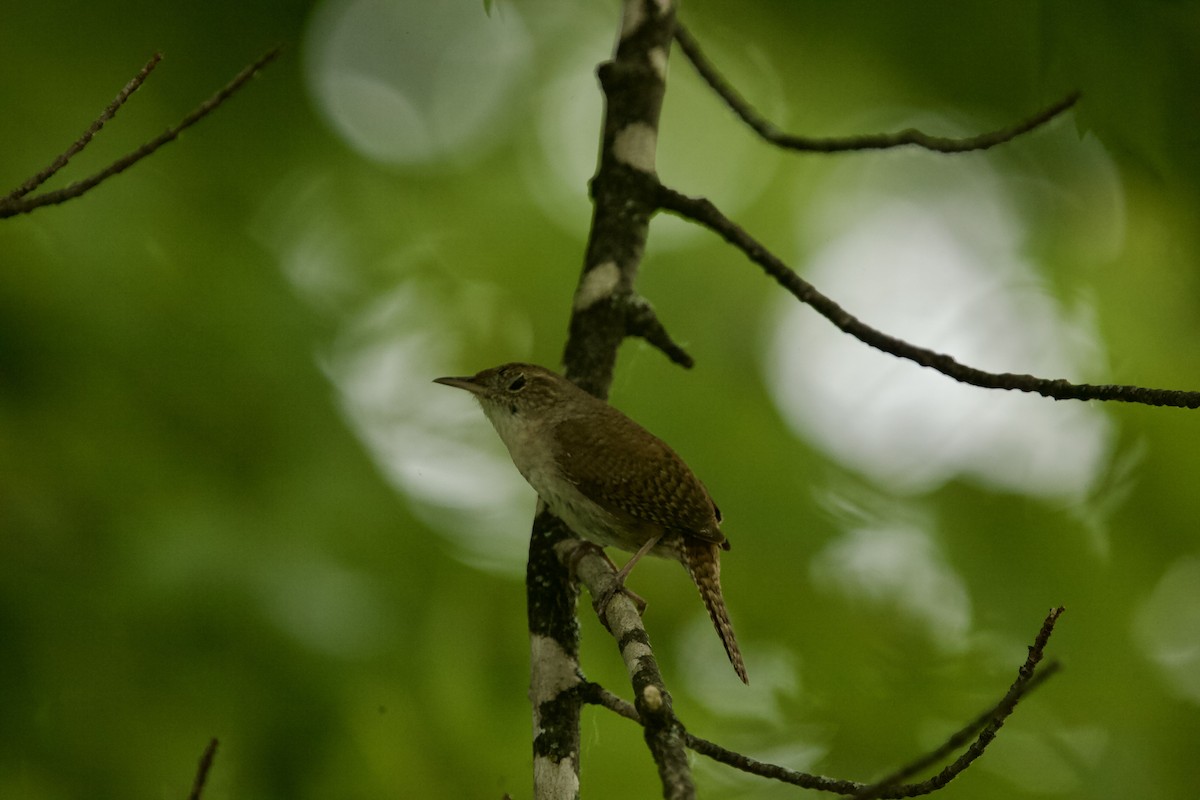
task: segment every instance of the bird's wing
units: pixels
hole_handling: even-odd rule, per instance
[[[564,418],[556,427],[556,465],[583,495],[605,508],[632,518],[637,522],[656,526],[667,532],[689,534],[706,541],[726,546],[726,540],[719,528],[719,512],[703,484],[671,448],[615,409],[607,406],[604,419]]]

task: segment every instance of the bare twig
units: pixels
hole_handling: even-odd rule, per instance
[[[108,120],[112,119],[127,100],[142,84],[162,59],[162,53],[155,53],[143,67],[118,94],[114,100],[68,149],[55,158],[46,168],[31,177],[4,198],[5,202],[15,200],[24,196],[42,184],[66,165],[73,156],[85,148]]]
[[[210,771],[214,762],[219,740],[212,738],[201,756],[190,794],[189,792],[188,800],[200,800]]]
[[[1076,104],[1082,95],[1075,91],[1015,125],[970,137],[958,138],[933,136],[914,129],[908,129],[897,132],[836,137],[810,137],[784,133],[754,109],[720,73],[704,54],[698,43],[682,25],[676,25],[675,38],[681,49],[703,79],[747,125],[766,141],[782,148],[806,152],[837,152],[885,149],[911,145],[942,153],[958,153],[985,150],[1008,141],[1044,125]]]
[[[878,798],[903,798],[929,794],[943,787],[968,768],[987,748],[1020,700],[1058,671],[1058,663],[1051,663],[1041,670],[1037,669],[1056,623],[1064,608],[1058,607],[1049,613],[1013,683],[1000,701],[951,736],[936,749],[878,781],[870,784],[810,774],[753,759],[685,731],[683,735],[687,747],[712,759],[750,774],[808,789],[852,796],[857,800],[874,800]],[[642,725],[642,717],[634,706],[598,684],[584,681],[577,688],[580,697],[586,702],[603,707]],[[970,746],[952,763],[936,775],[921,783],[904,784],[900,782],[944,759],[969,742]]]
[[[881,351],[935,370],[957,381],[984,388],[1024,391],[1059,400],[1094,400],[1128,402],[1146,405],[1191,408],[1200,407],[1200,392],[1149,388],[1131,385],[1074,384],[1062,379],[1049,379],[1021,373],[992,373],[960,363],[951,356],[911,344],[874,328],[858,319],[806,281],[742,228],[722,214],[708,199],[690,197],[660,185],[658,193],[661,208],[707,227],[740,250],[799,300],[810,306],[844,332]]]
[[[955,751],[966,745],[982,731],[994,722],[1000,714],[1004,715],[996,729],[1010,713],[1017,699],[1026,696],[1059,671],[1061,667],[1058,662],[1050,662],[1043,668],[1037,671],[1014,693],[1016,682],[999,702],[946,739],[940,746],[872,784],[861,789],[855,795],[855,800],[870,800],[874,798],[899,796],[893,792],[901,790],[903,781],[942,761]],[[904,796],[928,793],[948,783],[982,753],[995,734],[995,730],[982,745],[977,741],[964,755],[971,754],[967,761],[957,761],[932,778],[919,784],[914,784],[903,788],[922,787],[930,790],[918,792],[914,790]]]
[[[1003,698],[990,710],[951,736],[938,748],[856,794],[856,800],[872,800],[882,798],[908,797],[932,793],[946,785],[969,767],[971,763],[981,755],[1014,710],[1019,700],[1059,670],[1059,664],[1052,662],[1039,672],[1037,668],[1044,655],[1044,651],[1058,619],[1065,610],[1061,605],[1049,612],[1016,678]],[[936,775],[918,784],[899,785],[901,781],[940,761],[973,737],[977,731],[978,735],[967,749],[952,763]]]
[[[56,172],[76,153],[88,144],[91,138],[116,111],[142,82],[157,60],[153,59],[130,83],[81,138],[56,159],[49,167],[28,180],[0,202],[0,219],[31,211],[36,208],[61,203],[82,195],[103,181],[123,171],[175,139],[184,131],[212,112],[247,83],[255,74],[278,56],[280,51],[278,47],[268,52],[237,74],[231,81],[182,119],[181,122],[90,176],[60,189],[31,197],[23,196]]]
[[[641,719],[634,705],[615,694],[599,684],[589,681],[582,683],[579,687],[580,698],[587,703],[603,707],[636,723],[641,724]]]

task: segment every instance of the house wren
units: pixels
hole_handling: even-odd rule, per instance
[[[700,480],[670,447],[609,404],[595,397],[550,370],[532,364],[510,363],[467,377],[439,377],[435,382],[467,390],[474,395],[509,451],[515,465],[553,513],[580,537],[603,547],[613,546],[636,554],[617,575],[622,582],[637,560],[647,553],[680,561],[696,584],[728,656],[742,682],[747,682],[746,672],[721,592],[719,552],[730,547],[719,527],[720,512]]]

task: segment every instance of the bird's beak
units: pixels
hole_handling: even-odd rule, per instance
[[[476,382],[473,377],[438,377],[432,382],[466,390],[474,394],[483,394],[485,390],[481,385]]]

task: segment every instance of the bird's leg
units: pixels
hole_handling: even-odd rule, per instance
[[[593,599],[593,607],[602,621],[604,620],[604,612],[608,604],[618,592],[624,592],[635,604],[640,614],[644,613],[646,601],[631,590],[624,586],[624,575],[627,575],[634,559],[628,564],[624,570],[619,569],[601,546],[586,540],[579,540],[568,560],[567,566],[573,581],[579,581],[576,574],[578,562],[587,554],[597,554],[604,559],[616,574],[616,578],[610,589]]]
[[[618,568],[601,546],[582,539],[569,559],[568,569],[574,579],[577,564],[584,555],[594,552],[604,558],[615,573],[614,581],[610,588],[593,599],[593,607],[602,620],[608,604],[617,593],[623,592],[634,602],[639,614],[644,614],[647,604],[645,600],[625,585],[626,578],[638,561],[657,544],[661,535],[652,538],[645,542],[623,567]]]
[[[647,605],[645,600],[625,585],[625,581],[631,571],[638,561],[652,549],[659,541],[662,535],[660,534],[647,540],[631,558],[616,573],[614,587],[597,599],[594,604],[597,611],[603,619],[603,612],[612,598],[618,592],[624,592],[636,605],[639,615],[643,615]]]
[[[576,539],[576,545],[570,554],[567,565],[572,580],[578,582],[577,571],[578,564],[583,557],[591,553],[596,553],[603,557],[616,570],[615,566],[604,551],[602,547],[589,541],[582,539]]]
[[[617,573],[616,578],[619,585],[624,586],[624,581],[638,561],[650,551],[659,541],[662,537],[662,533],[649,539],[643,544]]]

